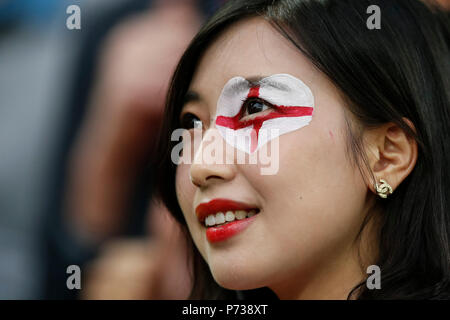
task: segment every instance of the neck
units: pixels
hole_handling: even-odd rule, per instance
[[[361,282],[367,278],[366,270],[369,265],[373,264],[377,255],[377,251],[374,244],[378,243],[376,240],[376,219],[372,219],[366,226],[362,232],[359,241],[353,241],[345,248],[333,254],[333,256],[329,255],[319,263],[314,263],[314,267],[306,268],[300,272],[296,273],[291,273],[289,277],[269,286],[277,295],[280,299],[293,300],[339,300],[348,299],[351,291]]]
[[[299,281],[292,281],[292,279],[283,283],[279,283],[271,288],[281,300],[343,300],[347,299],[350,292],[358,283],[364,279],[364,275],[360,267],[347,261],[343,262],[334,263],[320,269],[316,269],[313,273],[308,273],[308,275],[299,275]]]

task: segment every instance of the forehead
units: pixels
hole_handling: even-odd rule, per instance
[[[266,21],[262,18],[257,17],[241,21],[234,24],[218,37],[206,51],[199,63],[191,83],[190,89],[197,92],[203,96],[205,100],[211,99],[210,103],[218,97],[228,80],[237,76],[252,79],[269,76],[274,74],[287,73],[299,78],[311,87],[318,73],[312,65],[290,41],[285,38]]]

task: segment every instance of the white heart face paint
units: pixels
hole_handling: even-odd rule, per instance
[[[217,112],[215,122],[220,133],[227,143],[238,149],[250,154],[256,151],[268,142],[283,134],[297,130],[309,124],[312,118],[314,106],[314,98],[310,88],[300,80],[288,74],[277,74],[259,80],[255,86],[243,77],[235,77],[229,80],[224,87],[217,103]],[[255,117],[249,120],[241,120],[244,113],[244,102],[252,98],[257,98],[271,105],[273,109],[270,113]]]

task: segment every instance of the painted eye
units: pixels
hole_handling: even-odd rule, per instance
[[[181,119],[181,127],[188,130],[194,128],[200,128],[202,127],[202,123],[200,119],[198,117],[191,113],[187,113],[183,115]]]
[[[244,116],[262,112],[272,107],[260,99],[252,99],[250,100],[245,101],[243,110],[244,112]]]

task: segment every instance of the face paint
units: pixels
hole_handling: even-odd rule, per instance
[[[255,86],[243,77],[235,77],[229,80],[224,87],[217,103],[216,126],[225,141],[234,147],[247,153],[253,153],[271,140],[283,134],[297,130],[309,124],[312,119],[314,100],[311,90],[300,80],[288,74],[277,74],[259,80]],[[258,98],[261,103],[267,102],[272,108],[271,112],[259,116],[256,112],[250,120],[241,120],[245,112],[245,100]]]

